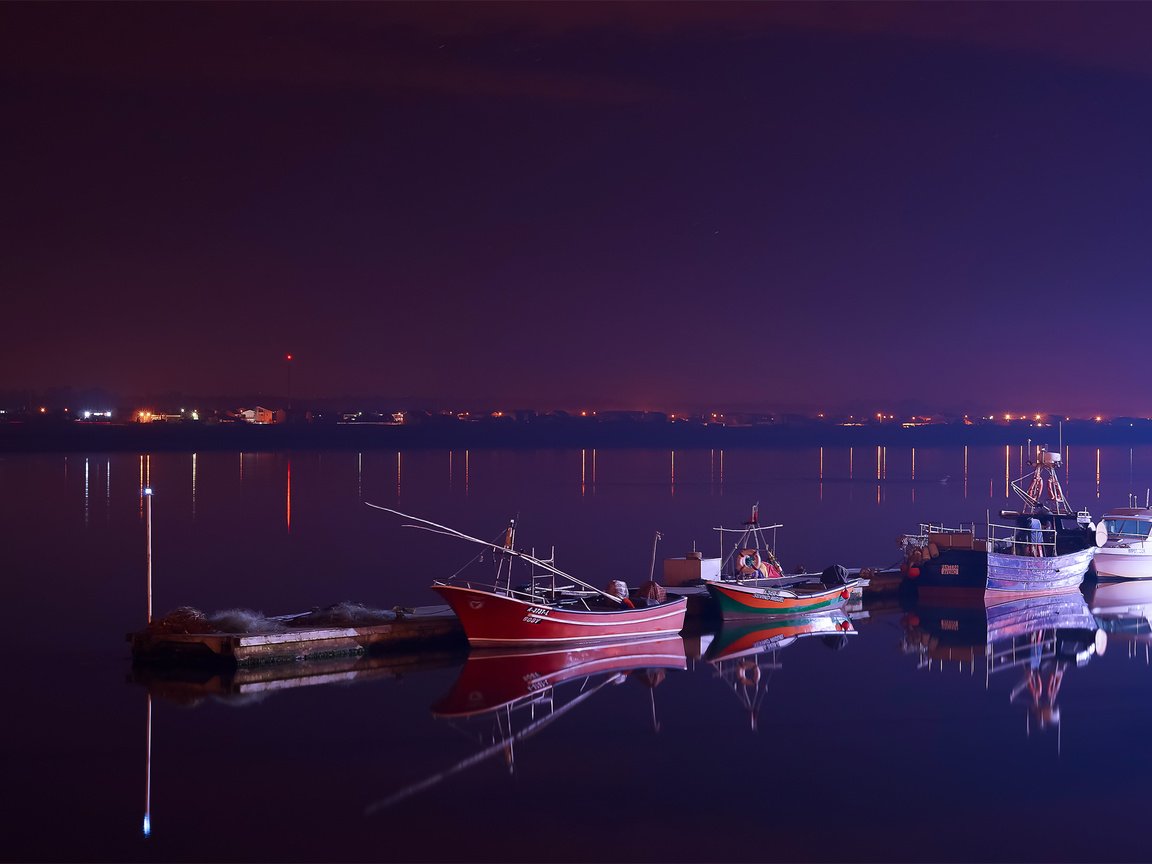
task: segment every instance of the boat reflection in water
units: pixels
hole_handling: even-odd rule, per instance
[[[535,735],[603,689],[634,680],[649,689],[653,729],[658,733],[654,692],[669,670],[687,670],[687,663],[683,638],[675,636],[548,649],[473,650],[449,692],[431,707],[434,718],[463,722],[479,741],[489,742],[475,753],[457,763],[366,807],[367,815],[381,811],[460,772],[497,755],[503,755],[510,773],[515,769],[515,745]]]
[[[1084,666],[1094,656],[1104,654],[1108,639],[1079,591],[1058,594],[1026,598],[985,606],[983,592],[975,592],[971,603],[963,604],[958,596],[950,607],[922,605],[904,617],[903,651],[918,656],[920,669],[945,668],[948,663],[956,662],[961,670],[967,662],[973,674],[980,664],[984,667],[986,689],[993,675],[1004,675],[1016,678],[1008,702],[1027,705],[1026,731],[1030,733],[1033,723],[1041,729],[1060,725],[1060,715],[1057,701],[1067,668]]]
[[[1088,603],[1099,627],[1108,634],[1110,641],[1122,641],[1128,646],[1129,656],[1136,656],[1140,645],[1144,646],[1145,661],[1152,663],[1152,582],[1127,580],[1112,582],[1100,581],[1087,590]]]
[[[838,610],[791,617],[782,617],[741,624],[727,621],[708,647],[703,658],[713,666],[717,677],[726,683],[747,712],[752,731],[756,731],[759,711],[767,695],[768,686],[773,673],[781,668],[778,653],[802,638],[819,636],[828,647],[838,651],[848,643],[848,636],[857,632],[847,617]]]

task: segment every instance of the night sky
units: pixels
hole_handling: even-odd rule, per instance
[[[283,391],[285,352],[296,355],[293,388],[299,395],[390,394],[536,408],[840,410],[917,398],[928,407],[1071,413],[1152,414],[1146,332],[1152,275],[1152,4],[781,4],[6,4],[0,5],[0,110],[3,115],[0,388],[101,387],[116,392],[250,393]]]

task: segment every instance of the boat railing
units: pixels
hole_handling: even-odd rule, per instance
[[[900,545],[907,551],[913,548],[925,548],[934,539],[940,539],[942,535],[949,535],[953,536],[968,535],[975,537],[975,523],[959,523],[957,527],[946,526],[941,523],[920,523],[917,534],[904,534],[900,540]]]
[[[1118,541],[1131,543],[1132,542],[1145,542],[1149,540],[1149,535],[1147,532],[1143,533],[1119,531],[1109,531],[1107,537],[1108,540]]]
[[[1106,517],[1102,521],[1107,530],[1108,540],[1131,542],[1143,542],[1148,540],[1152,525],[1146,520],[1142,520],[1129,517]]]
[[[597,597],[600,593],[579,588],[574,585],[563,585],[539,584],[528,586],[528,590],[523,586],[513,588],[505,584],[481,583],[454,579],[451,583],[436,582],[432,584],[452,584],[475,590],[480,590],[506,596],[528,602],[549,602],[559,597],[578,599]]]
[[[988,644],[986,650],[987,669],[990,674],[1024,666],[1035,667],[1045,660],[1055,657],[1056,649],[1056,630],[1042,630],[1025,637],[1019,637]]]
[[[920,523],[919,527],[920,535],[925,536],[933,534],[953,534],[974,533],[975,527],[975,523],[970,522],[966,523],[961,522],[955,527],[947,526],[942,523]]]
[[[988,552],[1037,557],[1035,552],[1039,551],[1039,557],[1055,557],[1057,530],[1053,528],[1037,528],[988,522],[986,538]],[[1039,534],[1039,542],[1034,542],[1033,534]]]

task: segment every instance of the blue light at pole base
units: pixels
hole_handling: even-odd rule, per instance
[[[151,831],[151,827],[150,816],[146,814],[143,821],[143,835],[146,837],[150,836]]]
[[[144,490],[144,495],[149,496],[153,495],[153,489],[152,491],[151,487],[146,487]]]

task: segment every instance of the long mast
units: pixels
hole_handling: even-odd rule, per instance
[[[367,506],[409,519],[421,524],[404,526],[416,528],[474,543],[504,554],[522,559],[564,578],[569,579],[585,588],[612,600],[618,604],[623,603],[622,599],[579,579],[547,562],[532,555],[510,548],[508,539],[514,528],[510,525],[505,545],[496,544],[464,534],[456,529],[399,511],[366,501]]]

